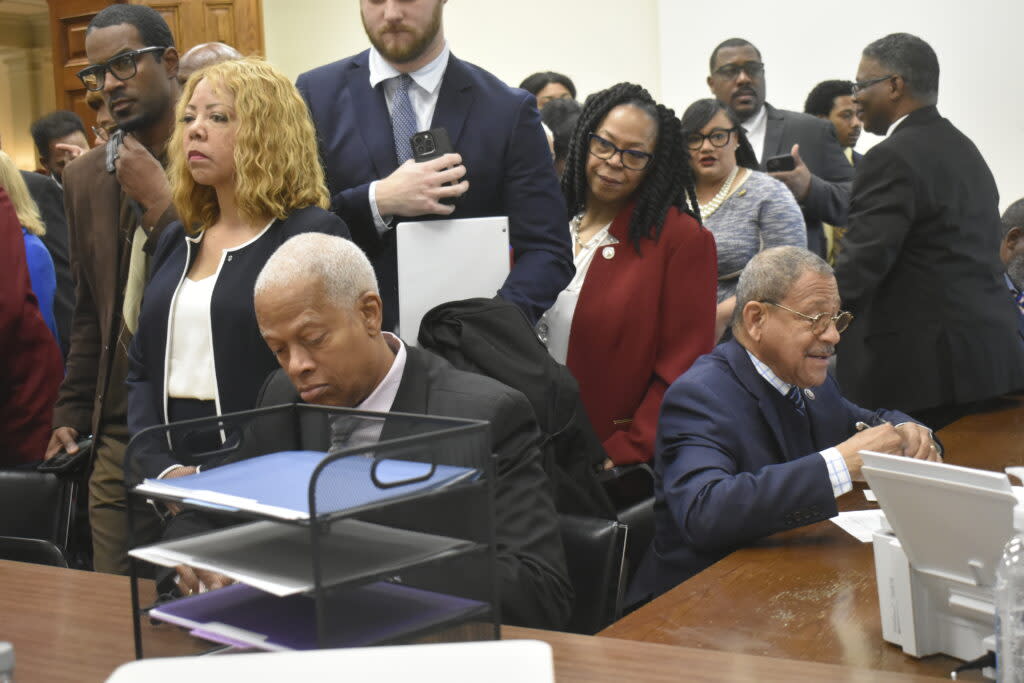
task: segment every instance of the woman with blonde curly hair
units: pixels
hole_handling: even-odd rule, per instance
[[[39,209],[32,197],[25,182],[13,161],[6,153],[0,151],[0,188],[6,191],[13,205],[21,226],[32,292],[36,295],[39,310],[54,339],[59,343],[59,337],[53,309],[56,290],[56,274],[52,257],[40,238],[46,233],[45,224],[41,218]]]
[[[349,237],[347,226],[328,210],[328,196],[318,154],[314,128],[303,100],[290,81],[270,65],[256,58],[218,63],[201,70],[188,80],[177,106],[177,123],[168,148],[173,199],[180,221],[166,228],[156,247],[130,355],[128,423],[132,435],[149,426],[254,408],[263,379],[278,365],[260,336],[253,308],[253,288],[257,275],[276,248],[295,234],[314,231]],[[158,454],[142,465],[144,476],[155,476],[175,465],[168,454]]]

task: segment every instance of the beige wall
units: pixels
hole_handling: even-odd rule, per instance
[[[46,14],[35,16],[0,16],[0,134],[4,151],[8,153],[19,168],[33,171],[36,167],[36,154],[29,131],[32,121],[54,108],[54,98],[49,36]]]
[[[658,0],[449,0],[445,10],[445,34],[455,54],[486,69],[513,86],[525,77],[535,71],[552,70],[568,74],[576,82],[581,100],[587,94],[623,80],[640,81],[658,95],[660,77],[657,20]],[[263,8],[267,58],[292,78],[310,68],[354,54],[369,46],[359,19],[358,0],[266,0]]]

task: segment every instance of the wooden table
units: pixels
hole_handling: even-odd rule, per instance
[[[17,680],[21,683],[43,681],[47,683],[104,681],[116,667],[134,658],[128,580],[124,577],[0,561],[0,640],[11,640],[15,647]],[[553,648],[558,683],[604,681],[630,683],[637,681],[697,681],[832,681],[902,683],[937,681],[926,676],[872,672],[831,665],[594,637],[510,627],[503,628],[505,638],[526,638],[547,641]],[[177,628],[147,626],[148,655],[169,655],[187,651],[196,643]]]
[[[946,676],[960,661],[944,656],[913,659],[882,639],[871,543],[860,543],[830,522],[823,522],[778,534],[732,554],[599,633],[603,636],[843,665],[866,669]],[[1007,399],[997,410],[964,418],[940,431],[947,462],[993,470],[1024,463],[1024,398]],[[841,510],[872,508],[859,489],[840,498]]]

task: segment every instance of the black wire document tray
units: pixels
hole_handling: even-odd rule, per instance
[[[172,512],[165,541],[133,549],[130,554],[137,657],[143,657],[143,621],[148,617],[185,629],[204,640],[239,647],[285,649],[499,638],[500,615],[493,523],[493,465],[488,424],[481,421],[292,404],[149,428],[132,438],[125,460],[126,482],[133,494]],[[139,602],[138,580],[143,568],[183,565],[224,574],[239,583],[195,596],[145,608]],[[200,468],[197,474],[158,479],[168,462]],[[256,628],[263,615],[278,614],[285,631]],[[156,569],[158,578],[169,570]]]

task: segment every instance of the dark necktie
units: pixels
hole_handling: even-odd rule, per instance
[[[1024,291],[1017,292],[1016,301],[1020,314],[1024,316]]]
[[[412,78],[407,73],[396,77],[398,86],[393,95],[392,100],[391,114],[396,155],[399,166],[412,157],[412,151],[410,139],[417,129],[416,118],[409,95],[409,89],[412,83]]]
[[[791,401],[800,415],[806,417],[806,408],[801,390],[794,384],[786,395],[786,398]]]

